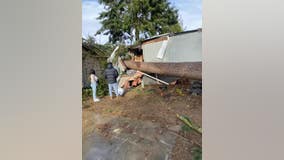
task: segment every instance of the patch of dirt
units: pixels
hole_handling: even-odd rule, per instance
[[[201,127],[202,123],[202,97],[190,95],[188,93],[188,86],[174,85],[176,86],[168,86],[167,88],[159,86],[145,86],[145,88],[137,87],[130,90],[122,97],[111,100],[108,96],[101,98],[101,102],[94,103],[90,97],[85,101],[83,101],[83,111],[82,115],[83,137],[84,138],[91,134],[96,129],[103,133],[107,128],[109,126],[95,126],[95,121],[94,114],[108,115],[112,116],[125,117],[136,120],[145,120],[160,124],[162,128],[167,129],[172,126],[183,126],[183,124],[176,116],[175,114],[184,115],[190,118],[192,122]],[[198,146],[202,144],[201,135],[192,131],[188,132],[180,131],[174,134],[179,135],[172,153],[172,159],[175,160],[192,159],[191,152],[192,148],[197,145]]]
[[[99,132],[103,134],[104,137],[110,138],[111,134],[110,136],[109,128],[112,126],[108,123],[99,125],[94,126],[98,129]]]

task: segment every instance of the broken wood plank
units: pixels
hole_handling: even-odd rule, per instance
[[[143,72],[139,71],[136,72],[139,72],[148,77],[158,81],[164,84],[168,85],[170,84],[166,82],[154,77],[147,74]]]

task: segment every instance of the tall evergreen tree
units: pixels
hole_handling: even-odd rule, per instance
[[[106,11],[100,13],[99,17],[97,18],[101,20],[102,27],[98,30],[97,34],[101,34],[102,33],[105,35],[109,35],[109,42],[114,43],[118,42],[122,42],[124,33],[124,31],[122,27],[122,20],[124,16],[125,8],[126,5],[125,0],[99,0],[99,3],[104,4],[105,6]]]
[[[105,6],[106,11],[102,12],[98,18],[101,21],[102,25],[101,29],[96,33],[99,34],[103,33],[110,36],[109,41],[113,43],[118,42],[116,41],[122,42],[127,39],[131,40],[132,42],[137,41],[144,38],[169,32],[178,32],[182,30],[178,17],[178,10],[170,5],[169,0],[99,0],[99,2]]]

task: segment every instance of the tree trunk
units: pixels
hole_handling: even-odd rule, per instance
[[[145,62],[124,61],[123,62],[126,67],[127,67],[132,69],[150,73],[154,73],[162,75],[174,76],[181,77],[189,78],[199,80],[203,79],[202,78],[202,62],[186,62],[174,63],[146,62]]]
[[[139,33],[138,29],[135,29],[135,41],[137,42],[139,39]]]

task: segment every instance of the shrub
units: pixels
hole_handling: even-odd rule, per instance
[[[202,160],[202,148],[200,147],[194,147],[192,152],[193,158],[193,160]]]
[[[102,97],[108,95],[108,85],[106,79],[105,79],[101,77],[99,79],[99,83],[97,87],[97,95],[98,97]]]
[[[99,83],[97,87],[97,93],[96,93],[98,97],[102,97],[108,95],[108,86],[106,80],[103,78],[99,78]],[[83,101],[87,100],[87,99],[92,97],[92,88],[90,87],[85,87],[87,88],[83,88],[82,91],[82,99]]]
[[[82,100],[84,101],[88,99],[88,98],[92,96],[92,89],[90,88],[83,88],[82,91]]]

